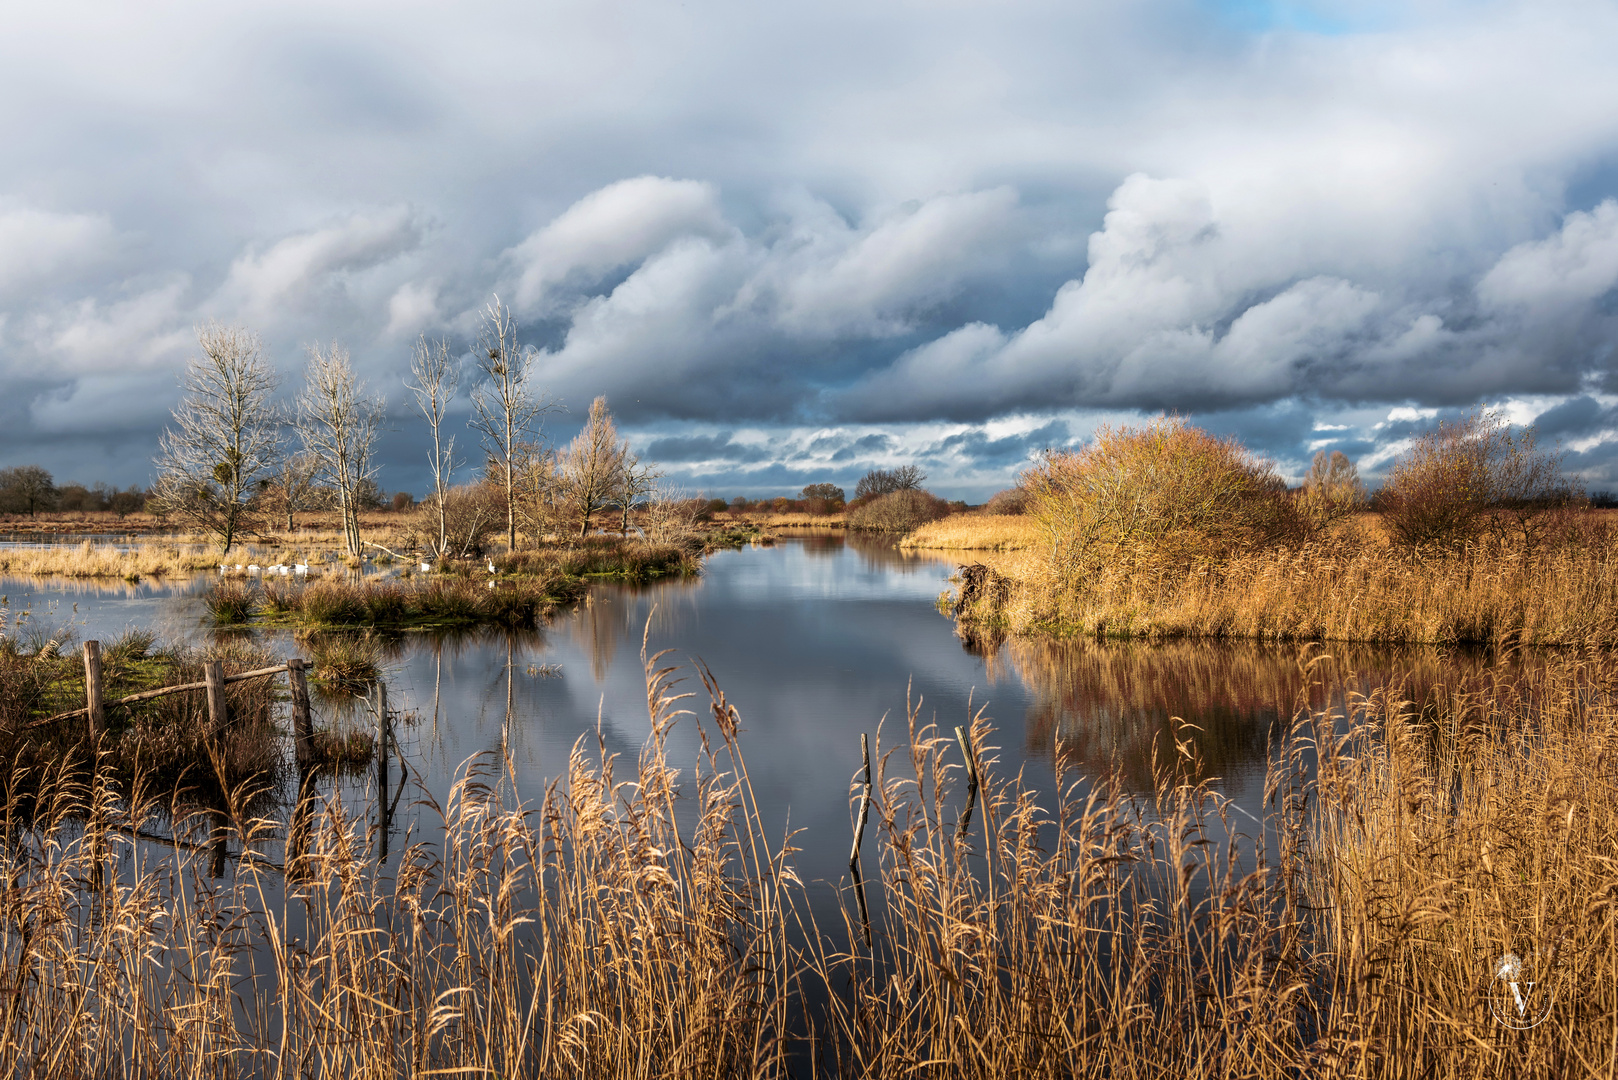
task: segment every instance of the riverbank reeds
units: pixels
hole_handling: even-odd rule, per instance
[[[178,543],[150,542],[124,546],[84,541],[77,544],[26,548],[0,549],[0,574],[39,576],[48,575],[72,578],[112,578],[135,581],[141,578],[183,574],[214,567],[218,559],[209,551]]]
[[[1027,516],[978,513],[954,514],[941,520],[922,525],[901,540],[899,546],[909,548],[1005,551],[1031,549],[1037,544],[1039,537],[1037,522]]]
[[[973,596],[960,612],[968,629],[1000,626],[1012,632],[1157,640],[1188,637],[1288,641],[1333,641],[1393,644],[1471,644],[1487,646],[1618,645],[1618,541],[1600,534],[1529,557],[1509,547],[1417,559],[1378,543],[1325,543],[1262,550],[1173,571],[1122,563],[1094,568],[1078,583],[1041,560],[1024,560],[999,596]]]
[[[518,796],[514,768],[475,758],[438,810],[436,827],[385,870],[372,859],[363,816],[335,796],[299,804],[277,864],[274,825],[233,810],[199,824],[246,856],[223,878],[201,846],[133,843],[155,818],[141,792],[111,778],[54,777],[37,813],[7,816],[8,889],[0,896],[0,944],[9,990],[0,1000],[0,1072],[37,1077],[266,1075],[736,1076],[1101,1077],[1172,1075],[1187,1078],[1602,1076],[1618,1061],[1611,1034],[1618,1005],[1617,793],[1603,761],[1618,749],[1618,706],[1603,658],[1567,658],[1453,699],[1454,708],[1418,717],[1393,689],[1364,697],[1318,688],[1345,709],[1301,709],[1270,756],[1260,820],[1212,791],[1183,739],[1160,746],[1147,796],[1063,770],[1045,795],[997,769],[993,729],[980,715],[958,739],[927,723],[914,703],[895,747],[878,742],[866,860],[872,948],[848,881],[833,925],[816,924],[789,856],[804,839],[773,834],[754,796],[738,714],[714,683],[696,773],[683,777],[668,762],[669,733],[680,714],[670,667],[646,663],[650,730],[631,784],[601,739],[580,739],[560,776],[533,802]],[[972,803],[962,804],[964,744],[980,781]],[[1338,677],[1326,660],[1302,666],[1301,679],[1329,684]],[[1518,986],[1498,976],[1507,952],[1520,959]]]

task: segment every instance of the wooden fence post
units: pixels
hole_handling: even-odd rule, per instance
[[[226,708],[224,672],[222,661],[205,661],[204,668],[205,686],[209,717],[209,726],[210,734],[217,734],[223,731],[227,719]]]
[[[379,842],[379,858],[384,864],[388,857],[390,822],[390,809],[388,801],[389,769],[388,739],[390,734],[387,716],[387,697],[386,684],[379,679],[376,685],[377,737],[377,782],[379,818],[381,823]]]
[[[85,689],[88,709],[87,718],[87,735],[93,745],[104,731],[104,712],[102,666],[100,641],[88,640],[83,643],[83,655],[85,670]]]
[[[312,766],[314,752],[311,709],[305,671],[305,661],[300,658],[291,658],[287,664],[292,705],[296,763],[301,774]]]

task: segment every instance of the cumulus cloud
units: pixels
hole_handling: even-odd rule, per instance
[[[323,287],[341,287],[341,276],[386,262],[414,248],[421,240],[421,227],[411,209],[401,206],[373,213],[354,214],[332,224],[281,239],[264,250],[250,249],[233,260],[227,277],[207,306],[231,317],[261,324],[279,318],[283,307],[304,304]]]
[[[36,5],[0,39],[0,364],[0,465],[67,439],[75,408],[94,409],[105,373],[178,371],[195,322],[212,316],[259,328],[284,371],[310,340],[342,339],[373,386],[396,386],[418,332],[469,340],[480,308],[497,292],[522,315],[544,386],[576,409],[605,392],[624,425],[690,468],[781,482],[922,456],[939,482],[995,486],[1044,438],[1081,438],[1094,417],[1187,410],[1296,466],[1316,444],[1355,447],[1370,460],[1404,437],[1397,409],[1451,410],[1505,400],[1557,427],[1593,476],[1615,452],[1608,397],[1618,391],[1618,147],[1608,104],[1618,93],[1618,11],[1578,0],[1411,6],[1322,25],[1285,15],[1296,6],[1133,4],[944,5],[919,22],[907,7],[830,3],[736,12],[704,0],[603,20],[593,8],[482,1],[454,21],[406,1],[380,35],[368,6],[304,0],[249,10],[184,1],[81,35],[70,10]],[[421,485],[419,457],[401,426],[398,486]],[[74,33],[73,51],[41,47]]]

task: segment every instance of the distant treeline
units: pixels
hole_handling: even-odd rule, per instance
[[[35,516],[41,512],[110,512],[122,517],[145,510],[152,492],[135,484],[121,490],[105,483],[97,483],[92,486],[74,483],[58,485],[49,471],[37,465],[0,469],[0,513]],[[367,481],[359,486],[355,499],[363,509],[407,509],[415,505],[415,498],[404,491],[389,496],[373,482]],[[316,510],[331,508],[319,505],[320,499],[314,499],[308,508]],[[271,485],[265,485],[267,495]]]

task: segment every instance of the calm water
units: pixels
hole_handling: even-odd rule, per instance
[[[385,651],[390,703],[406,715],[396,733],[408,775],[442,802],[466,759],[507,745],[521,797],[535,801],[564,766],[576,739],[599,729],[609,752],[623,754],[626,776],[648,732],[641,649],[668,650],[690,677],[682,688],[702,692],[691,663],[705,662],[742,716],[742,745],[759,799],[773,829],[804,827],[798,869],[804,880],[834,880],[846,874],[850,781],[859,764],[860,733],[881,734],[885,749],[903,744],[907,698],[921,702],[921,717],[948,732],[982,707],[995,723],[1000,771],[1022,771],[1029,786],[1050,793],[1056,747],[1083,772],[1114,771],[1138,791],[1150,788],[1153,746],[1166,748],[1173,715],[1191,722],[1210,777],[1252,812],[1258,811],[1267,744],[1306,697],[1296,648],[1184,643],[1166,645],[1010,642],[980,653],[965,648],[934,604],[959,559],[942,553],[903,553],[888,543],[818,534],[711,556],[700,578],[643,587],[597,586],[587,604],[534,632],[398,636]],[[150,628],[166,639],[206,640],[200,595],[209,582],[206,574],[180,584],[93,585],[0,579],[0,595],[13,632],[110,640],[130,626]],[[1340,654],[1344,663],[1363,672],[1360,690],[1403,677],[1420,686],[1461,678],[1483,662],[1477,657],[1361,649]],[[373,724],[355,700],[328,696],[316,700],[316,725]],[[686,718],[670,743],[673,762],[688,767],[699,748],[695,719]],[[265,635],[264,644],[286,655],[307,654],[287,633]],[[342,781],[345,793],[365,802],[376,779]],[[411,821],[404,810],[391,822],[392,850]],[[397,789],[402,770],[393,761],[388,784]],[[706,695],[687,703],[706,714]]]

